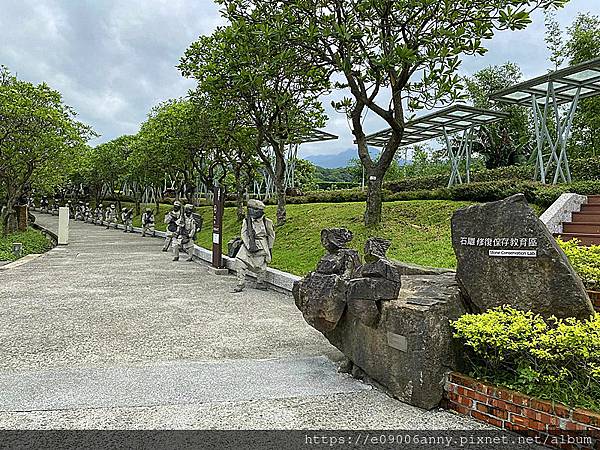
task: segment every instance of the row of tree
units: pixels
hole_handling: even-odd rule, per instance
[[[92,129],[75,119],[75,112],[62,101],[61,94],[44,83],[36,85],[19,79],[4,66],[0,66],[0,205],[1,209],[0,222],[4,235],[14,231],[17,227],[16,207],[27,197],[32,189],[51,190],[67,181],[71,172],[80,162],[86,148],[86,143],[93,134]]]
[[[364,219],[367,226],[381,222],[383,180],[393,162],[403,137],[405,122],[418,110],[455,101],[464,95],[464,84],[457,73],[463,55],[484,55],[483,41],[492,37],[497,30],[516,30],[525,28],[530,22],[530,13],[537,8],[563,7],[567,0],[387,0],[217,0],[229,25],[219,28],[210,36],[202,37],[187,50],[179,66],[183,74],[199,81],[192,98],[207,96],[217,99],[217,104],[235,104],[256,134],[255,154],[269,169],[269,160],[260,153],[266,144],[273,149],[275,164],[270,169],[277,186],[279,224],[285,220],[285,193],[282,182],[285,171],[285,155],[282,151],[286,142],[300,139],[307,130],[324,124],[324,115],[318,97],[334,89],[342,89],[348,96],[332,106],[348,116],[367,183],[367,203]],[[369,152],[363,123],[367,112],[375,114],[391,128],[390,138],[376,159]]]
[[[72,185],[85,185],[99,198],[106,187],[114,193],[126,182],[138,203],[149,187],[162,191],[166,176],[186,187],[179,195],[190,195],[199,177],[205,186],[231,179],[240,205],[244,193],[256,178],[259,166],[273,182],[278,202],[277,224],[285,223],[287,157],[286,145],[301,142],[316,128],[324,126],[326,118],[320,97],[337,89],[347,96],[332,106],[348,117],[366,182],[367,202],[364,218],[366,226],[381,222],[383,180],[394,164],[407,121],[422,109],[446,104],[465,97],[465,83],[458,73],[462,55],[482,55],[487,51],[482,44],[498,30],[523,30],[530,22],[530,13],[537,8],[559,8],[569,0],[307,0],[217,0],[228,23],[209,36],[202,36],[186,50],[178,65],[182,74],[198,81],[188,98],[168,101],[154,108],[135,136],[124,136],[91,149],[85,143],[92,131],[75,120],[73,110],[63,105],[59,94],[44,85],[36,86],[17,80],[3,68],[0,104],[0,192],[7,206],[2,222],[9,231],[14,205],[35,177],[35,187],[46,190],[69,177]],[[368,113],[374,114],[391,128],[391,136],[376,158],[369,153],[363,121]],[[4,161],[20,161],[18,167]],[[23,152],[32,156],[20,159]]]

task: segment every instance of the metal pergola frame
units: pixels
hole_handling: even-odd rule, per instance
[[[295,170],[298,151],[301,144],[319,142],[333,140],[337,140],[339,136],[317,129],[311,129],[303,136],[296,138],[292,138],[286,143],[287,147],[285,182],[285,187],[287,188],[294,185]],[[259,196],[263,195],[266,199],[274,195],[274,184],[272,179],[267,170],[262,170],[263,182],[254,181],[254,194]]]
[[[592,60],[552,72],[532,79],[495,93],[489,97],[493,100],[500,103],[531,107],[535,126],[536,148],[536,165],[535,178],[545,184],[552,164],[556,163],[556,170],[553,177],[553,184],[560,182],[570,183],[572,181],[567,152],[567,145],[570,138],[573,121],[580,100],[600,95],[600,57]],[[567,106],[566,114],[561,115],[561,106]],[[551,151],[544,156],[546,145]],[[549,121],[553,124],[554,130],[549,129]]]
[[[465,182],[470,184],[470,170],[472,147],[476,135],[475,129],[508,117],[508,113],[478,108],[462,104],[457,104],[410,121],[405,124],[403,137],[400,146],[413,145],[433,139],[443,138],[446,146],[452,169],[448,187],[458,183],[462,185],[463,181],[460,171],[461,163],[464,159],[466,172]],[[389,128],[367,136],[367,145],[381,148],[386,145],[393,131]],[[455,152],[449,135],[459,134],[457,150]]]

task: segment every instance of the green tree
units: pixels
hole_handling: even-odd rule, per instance
[[[291,187],[300,189],[302,191],[307,191],[314,190],[316,187],[317,178],[316,177],[316,169],[315,165],[311,162],[302,158],[298,158],[295,162],[294,179],[294,186]]]
[[[600,17],[589,14],[579,14],[567,31],[567,38],[565,46],[565,54],[569,57],[569,64],[578,64],[596,58],[600,55]],[[595,156],[600,154],[600,98],[596,97],[582,100],[575,117],[572,130],[573,138],[573,144],[570,149],[574,156]]]
[[[284,2],[277,0],[218,0],[225,5],[226,16],[231,20],[262,24],[266,28],[284,29],[290,45],[304,51],[316,67],[323,68],[340,76],[342,80],[337,86],[349,89],[351,96],[334,105],[348,115],[357,144],[359,157],[366,170],[368,185],[365,225],[375,225],[381,221],[383,179],[392,162],[403,137],[406,117],[405,105],[412,111],[454,100],[461,96],[462,84],[457,72],[461,55],[484,54],[483,40],[492,38],[496,30],[522,30],[531,22],[529,14],[533,9],[563,6],[568,0],[292,0]],[[378,116],[393,130],[376,162],[369,153],[362,122],[368,110]]]
[[[489,96],[493,93],[514,85],[522,81],[522,72],[516,64],[508,62],[500,66],[491,66],[481,70],[471,77],[466,79],[467,91],[475,107],[490,109],[507,112],[510,116],[500,121],[481,127],[478,133],[478,138],[473,150],[485,157],[486,167],[490,169],[517,164],[529,156],[531,152],[530,146],[531,128],[527,109],[520,106],[500,104],[490,101]]]
[[[282,225],[286,219],[285,177],[286,169],[286,144],[302,139],[311,129],[323,126],[326,118],[318,98],[328,87],[326,73],[317,66],[308,64],[301,50],[289,45],[286,28],[276,23],[258,22],[252,25],[245,21],[233,19],[230,26],[217,29],[211,36],[203,36],[186,50],[179,67],[184,76],[195,78],[198,82],[197,95],[209,94],[213,99],[220,99],[222,103],[235,103],[243,110],[243,117],[248,119],[248,124],[256,129],[254,151],[272,178],[276,189],[278,205],[277,212],[277,224]]]
[[[563,34],[559,24],[556,19],[555,12],[549,10],[545,12],[545,28],[546,26],[545,41],[550,54],[549,59],[553,66],[553,70],[558,70],[563,64],[565,57],[565,51],[563,39]]]
[[[27,194],[30,187],[42,191],[50,191],[63,183],[75,164],[79,161],[78,155],[84,151],[85,143],[92,135],[91,129],[75,119],[75,112],[63,103],[61,94],[44,83],[38,85],[18,79],[3,65],[0,69],[0,192],[5,208],[0,217],[4,235],[16,230],[16,214],[15,207],[20,197]]]

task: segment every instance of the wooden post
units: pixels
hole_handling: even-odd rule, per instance
[[[15,207],[15,209],[17,213],[17,223],[18,231],[27,231],[28,227],[28,207],[25,205],[19,205]]]
[[[222,254],[222,236],[223,218],[225,198],[225,188],[220,186],[214,186],[213,209],[213,235],[212,258],[212,264],[215,269],[224,269]]]

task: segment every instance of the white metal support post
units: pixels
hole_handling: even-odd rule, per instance
[[[561,118],[561,113],[555,92],[553,82],[549,81],[543,109],[540,105],[539,97],[535,94],[531,94],[535,131],[537,156],[536,161],[535,179],[541,181],[544,185],[548,180],[548,175],[552,165],[556,165],[552,183],[556,184],[559,182],[568,183],[572,182],[567,152],[567,145],[570,138],[573,120],[578,106],[581,91],[581,87],[578,88],[565,116]],[[549,113],[554,114],[553,123],[556,131],[553,137],[549,125]],[[548,155],[543,155],[547,146],[550,151]]]
[[[458,149],[454,152],[451,140],[445,126],[443,128],[443,132],[449,157],[451,165],[451,175],[448,184],[448,188],[456,184],[462,184],[463,180],[460,172],[461,166],[461,162],[465,160],[465,182],[470,184],[470,170],[472,147],[474,136],[475,125],[471,125],[468,129],[465,129],[460,137]]]

